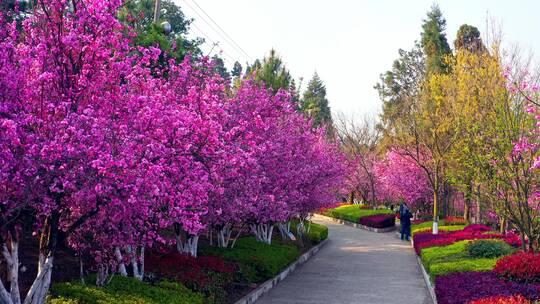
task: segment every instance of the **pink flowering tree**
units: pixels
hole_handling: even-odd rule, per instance
[[[424,171],[413,162],[396,151],[391,150],[387,153],[385,158],[376,165],[375,170],[380,191],[379,191],[379,200],[388,200],[396,202],[403,201],[407,202],[412,209],[420,209],[423,205],[428,204],[432,201],[433,191]]]
[[[223,90],[219,77],[213,76],[207,63],[193,68],[188,59],[181,65],[171,64],[164,78],[161,71],[149,68],[159,55],[159,50],[150,48],[134,53],[125,34],[130,32],[114,18],[121,1],[77,1],[43,0],[30,18],[24,22],[24,35],[19,35],[14,24],[2,23],[0,56],[2,80],[1,130],[2,134],[1,167],[1,244],[3,257],[8,262],[10,291],[0,284],[0,295],[5,303],[21,303],[17,282],[19,222],[32,222],[40,239],[38,269],[35,280],[24,300],[25,303],[43,303],[50,284],[53,263],[58,243],[65,241],[79,252],[91,253],[100,266],[100,274],[107,274],[110,265],[116,266],[125,275],[124,261],[130,261],[135,276],[142,279],[144,247],[159,239],[159,230],[173,226],[177,229],[176,242],[178,249],[195,255],[198,232],[204,227],[199,217],[206,213],[207,194],[215,184],[211,181],[218,176],[215,158],[220,145],[217,134],[221,128],[220,124]]]

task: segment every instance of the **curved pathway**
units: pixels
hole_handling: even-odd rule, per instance
[[[413,249],[406,243],[399,240],[395,233],[375,233],[339,224],[315,217],[314,221],[329,226],[329,241],[318,253],[258,301],[257,304],[288,304],[292,303],[305,304],[350,304],[354,303],[371,304],[386,304],[390,303],[413,304],[432,304],[431,300],[416,259]]]

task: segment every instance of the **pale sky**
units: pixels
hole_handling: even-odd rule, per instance
[[[295,78],[304,77],[303,89],[316,70],[325,83],[332,113],[342,112],[374,115],[380,112],[381,104],[374,86],[378,80],[379,74],[389,69],[398,55],[398,48],[410,49],[420,37],[422,21],[434,1],[430,0],[386,0],[356,1],[335,0],[331,1],[313,0],[175,0],[187,16],[196,19],[190,32],[207,40],[202,50],[210,52],[212,40],[220,44],[212,50],[212,54],[221,51],[229,68],[236,59],[245,67],[245,61],[251,62],[256,58],[262,58],[272,47],[277,50]],[[502,25],[505,42],[509,44],[518,43],[522,48],[540,53],[540,1],[528,0],[446,0],[437,1],[447,21],[446,33],[451,46],[459,26],[465,23],[476,26],[484,34],[488,14]],[[249,59],[222,34],[218,35],[219,30],[196,4],[200,6],[250,57]]]

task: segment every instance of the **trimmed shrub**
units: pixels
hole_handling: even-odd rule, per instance
[[[473,301],[493,297],[509,297],[520,294],[527,299],[533,301],[540,300],[540,284],[530,284],[507,281],[500,279],[493,271],[487,272],[470,272],[456,273],[444,276],[440,276],[435,279],[435,290],[437,298],[439,304],[468,304]]]
[[[317,244],[324,240],[328,238],[328,227],[324,225],[315,223],[310,221],[311,222],[305,222],[305,229],[307,230],[309,226],[309,232],[303,236],[313,244]],[[291,223],[291,231],[296,232],[298,221],[294,219]]]
[[[499,260],[494,270],[499,276],[508,280],[523,282],[540,282],[540,254],[536,254],[523,252],[518,252],[520,253],[505,257]]]
[[[504,256],[513,253],[514,249],[508,244],[501,240],[487,240],[478,240],[471,242],[467,245],[467,250],[470,256],[476,258],[494,258]]]
[[[395,225],[395,215],[391,214],[380,214],[376,215],[373,215],[360,217],[359,221],[358,219],[359,224],[374,228],[385,228],[394,227]]]
[[[429,272],[431,265],[442,262],[447,262],[456,261],[462,259],[466,259],[468,256],[466,249],[466,247],[469,241],[461,241],[447,246],[426,248],[422,249],[421,254],[422,263]]]
[[[420,255],[421,250],[424,248],[447,245],[464,240],[487,239],[501,239],[513,246],[521,244],[518,236],[512,233],[504,235],[496,233],[486,233],[483,227],[476,225],[469,225],[463,230],[450,232],[442,231],[438,234],[434,235],[430,232],[417,232],[414,236],[414,247],[417,254]]]
[[[456,225],[466,225],[467,223],[467,221],[462,217],[449,216],[444,219],[445,225],[449,226]]]
[[[459,259],[455,261],[438,263],[431,265],[429,271],[431,276],[434,277],[445,275],[453,273],[475,271],[475,272],[488,271],[493,270],[497,262],[496,258],[492,259]]]
[[[466,231],[481,232],[488,232],[493,230],[488,226],[481,224],[472,224],[467,226],[462,230]]]
[[[393,211],[386,209],[382,210],[362,209],[357,205],[344,205],[336,208],[328,209],[325,213],[325,215],[336,218],[352,222],[358,223],[358,221],[361,217],[379,214],[393,214]]]
[[[521,295],[518,295],[514,296],[496,296],[474,301],[469,302],[469,304],[532,304],[532,302]]]
[[[319,224],[312,222],[311,222],[306,225],[309,225],[309,232],[307,236],[310,241],[314,244],[317,244],[328,238],[328,227],[324,225]]]
[[[135,303],[140,304],[156,304],[160,303],[169,304],[203,304],[204,298],[200,293],[195,293],[179,283],[163,281],[153,285],[139,281],[133,278],[115,276],[107,286],[99,287],[90,284],[84,285],[78,282],[61,283],[55,284],[51,287],[47,303],[54,304],[131,304]]]
[[[194,291],[204,293],[209,303],[221,303],[227,299],[226,289],[230,289],[234,281],[234,277],[237,267],[234,263],[226,262],[221,258],[216,256],[202,256],[195,258],[189,255],[174,252],[160,255],[153,253],[148,254],[145,258],[145,265],[148,274],[152,274],[156,278],[161,280],[164,279],[178,281]]]
[[[299,249],[295,246],[281,244],[274,242],[270,245],[260,242],[253,237],[239,238],[234,248],[215,248],[213,247],[201,248],[201,252],[206,255],[219,256],[228,261],[239,263],[241,279],[249,283],[260,283],[276,275],[299,257]]]
[[[451,226],[439,226],[439,231],[447,231],[445,232],[464,230],[462,229],[466,226],[460,225],[453,225]],[[411,230],[411,233],[414,237],[414,234],[421,232],[432,232],[432,228],[430,227],[428,228],[417,228],[413,230]]]

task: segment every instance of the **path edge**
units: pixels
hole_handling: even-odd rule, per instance
[[[234,303],[237,304],[250,304],[254,303],[261,297],[268,292],[280,282],[290,275],[297,267],[305,263],[319,251],[330,240],[327,238],[308,251],[302,255],[295,261],[273,278],[268,280],[263,283],[258,287],[239,300]]]
[[[378,233],[386,233],[391,232],[397,229],[397,227],[395,224],[393,227],[383,228],[374,228],[352,222],[323,215],[317,213],[316,216],[321,218],[327,220],[359,229],[367,230],[368,231]]]
[[[419,256],[416,256],[416,260],[418,261],[418,265],[420,266],[420,270],[422,271],[422,275],[424,278],[424,282],[425,280],[427,288],[429,290],[429,294],[431,297],[432,302],[433,300],[433,304],[437,304],[437,296],[435,293],[435,289],[431,283],[431,279],[430,281],[429,276],[427,273],[426,269],[422,263],[422,258],[421,260]]]

